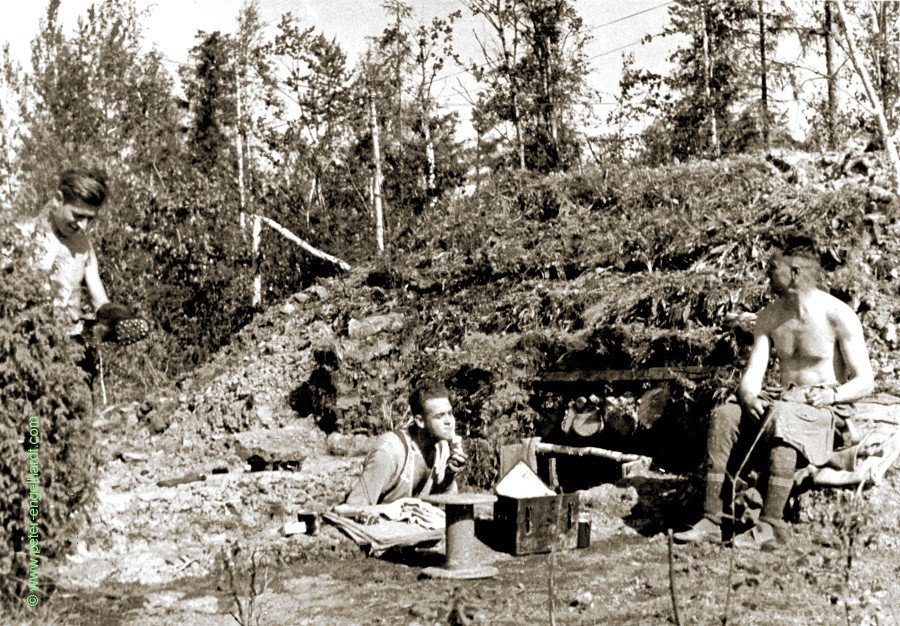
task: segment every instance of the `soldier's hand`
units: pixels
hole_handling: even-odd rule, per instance
[[[462,438],[456,435],[450,444],[450,456],[447,463],[447,466],[450,471],[457,473],[463,469],[467,463],[467,457],[462,446]]]
[[[757,395],[743,393],[739,392],[739,399],[746,410],[757,419],[762,419],[767,407],[766,403]]]
[[[834,389],[829,387],[823,388],[815,388],[808,391],[806,395],[807,402],[813,406],[819,408],[832,405],[835,401],[836,393]]]

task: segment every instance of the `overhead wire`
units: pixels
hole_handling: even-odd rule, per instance
[[[670,1],[657,5],[653,7],[632,13],[589,28],[584,32],[592,32],[611,25],[634,18],[643,14],[648,13],[673,4],[675,0]],[[484,63],[482,64],[474,65],[471,69],[465,68],[456,72],[437,77],[435,81],[440,81],[467,73],[471,73],[472,70],[487,67],[491,63]]]

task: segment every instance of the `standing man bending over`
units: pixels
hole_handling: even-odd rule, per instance
[[[723,508],[722,494],[727,472],[733,478],[761,430],[755,451],[768,449],[769,475],[762,516],[755,527],[734,538],[734,547],[756,548],[777,538],[775,531],[782,528],[784,509],[792,488],[799,455],[814,466],[824,464],[833,448],[835,426],[842,424],[849,408],[846,404],[872,393],[874,385],[872,370],[860,321],[849,306],[816,287],[822,271],[819,262],[810,245],[777,254],[770,264],[769,276],[776,299],[759,313],[754,334],[754,343],[736,395],[713,412],[708,438],[704,517],[687,531],[674,535],[682,542],[719,541]],[[762,387],[772,347],[780,360],[781,386]]]
[[[97,169],[68,169],[60,173],[58,188],[37,217],[17,224],[19,230],[30,246],[32,265],[47,277],[47,288],[52,295],[54,309],[62,315],[68,327],[68,334],[79,343],[87,346],[83,357],[78,364],[88,375],[90,383],[97,373],[99,353],[92,343],[99,340],[112,341],[127,345],[143,338],[150,329],[146,320],[135,317],[130,308],[124,305],[110,303],[99,273],[97,257],[89,235],[92,226],[107,198],[108,190],[106,175]],[[84,288],[88,293],[96,319],[87,318],[90,328],[85,328],[82,300]]]
[[[70,335],[79,335],[83,332],[82,315],[82,287],[86,288],[95,312],[109,301],[99,274],[97,258],[88,233],[106,199],[108,191],[106,176],[98,170],[69,169],[62,172],[57,190],[38,217],[20,224],[18,229],[34,243],[34,262],[36,267],[46,273],[52,283],[54,307],[71,321]]]
[[[457,491],[456,474],[465,466],[466,460],[460,437],[455,434],[455,419],[447,390],[442,384],[422,383],[414,390],[409,400],[413,421],[411,427],[382,435],[375,449],[366,460],[361,477],[346,498],[345,506],[367,506],[393,502],[405,497],[420,497],[434,493],[453,493]]]

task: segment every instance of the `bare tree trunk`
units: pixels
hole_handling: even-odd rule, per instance
[[[317,180],[314,173],[313,178],[307,197],[305,209],[305,214],[306,222],[310,223],[311,208],[310,208],[316,196],[317,188]]]
[[[767,77],[766,54],[765,19],[764,6],[763,0],[758,0],[759,43],[760,54],[761,88],[761,98],[762,130],[764,146],[767,150],[769,146],[769,115],[768,100]]]
[[[262,304],[261,270],[260,257],[261,229],[260,216],[254,214],[252,222],[252,242],[251,249],[253,265],[253,286],[252,305],[257,308],[261,308]]]
[[[430,121],[428,112],[424,111],[422,120],[426,159],[425,187],[428,209],[433,208],[436,202],[436,195],[435,191],[436,183],[436,173],[435,152],[434,145],[430,129]]]
[[[892,87],[891,66],[888,38],[889,18],[888,14],[892,5],[896,8],[896,1],[894,2],[880,2],[875,5],[876,40],[875,51],[876,67],[878,74],[878,89],[885,114],[889,126],[894,124],[891,96]]]
[[[712,105],[711,86],[711,67],[709,33],[709,14],[706,1],[704,0],[702,7],[702,13],[703,21],[702,28],[704,75],[704,85],[706,100],[706,107],[710,125],[710,142],[714,158],[719,158],[721,155],[717,131],[717,124],[715,111]]]
[[[558,127],[556,122],[555,107],[552,91],[552,78],[551,73],[552,51],[549,36],[536,34],[540,39],[541,43],[540,48],[541,53],[539,57],[541,65],[542,89],[542,97],[543,101],[542,112],[545,127],[550,135],[550,158],[552,170],[559,166],[559,154]],[[539,26],[535,21],[535,29]]]
[[[518,100],[518,93],[514,90],[513,95],[513,112],[519,165],[519,169],[524,170],[526,169],[524,140],[523,137]]]
[[[558,125],[556,120],[555,101],[553,95],[551,67],[554,52],[552,44],[549,37],[545,36],[545,59],[543,71],[544,76],[543,81],[544,96],[546,101],[546,121],[550,130],[550,135],[556,152],[558,152]]]
[[[476,129],[476,159],[475,182],[475,194],[477,195],[480,189],[481,177],[482,155],[482,135],[480,129]]]
[[[373,196],[375,216],[375,229],[376,243],[379,253],[384,253],[384,226],[381,191],[382,177],[378,122],[374,95],[370,93],[369,97],[370,103],[370,118],[371,132],[373,147],[373,157],[375,169],[373,188]]]
[[[889,129],[882,104],[873,85],[863,57],[858,49],[854,38],[848,27],[847,11],[843,0],[834,0],[843,24],[843,32],[853,65],[862,82],[868,98],[875,112],[883,142],[894,171],[894,192],[900,195],[900,160]]]
[[[244,174],[243,133],[241,76],[239,75],[236,84],[236,103],[237,123],[238,129],[236,135],[236,144],[238,171],[239,209],[239,223],[242,233],[246,228],[246,217],[245,213],[246,209],[245,197]]]
[[[834,67],[832,37],[832,23],[831,0],[825,0],[824,11],[824,34],[825,54],[827,81],[827,114],[826,119],[828,148],[834,150],[836,146],[836,78],[834,75]]]

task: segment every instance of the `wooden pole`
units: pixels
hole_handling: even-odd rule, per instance
[[[336,265],[343,271],[348,271],[352,268],[348,263],[338,258],[316,248],[311,245],[277,222],[267,217],[253,214],[254,222],[258,220],[271,228],[300,247],[305,251],[311,255]]]
[[[580,457],[591,457],[604,458],[620,462],[628,462],[641,460],[647,458],[641,455],[625,453],[620,452],[597,447],[588,447],[568,446],[541,442],[537,442],[534,446],[535,453],[552,453]]]
[[[847,11],[843,0],[833,0],[843,24],[843,32],[852,63],[863,84],[866,93],[877,119],[881,136],[890,162],[894,171],[894,194],[900,194],[900,160],[889,129],[882,104],[879,97],[874,88],[863,58],[857,46],[854,38],[848,26]]]

